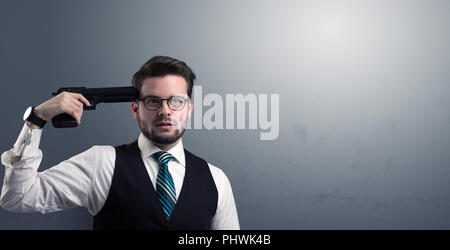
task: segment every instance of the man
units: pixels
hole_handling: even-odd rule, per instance
[[[94,146],[86,151],[42,172],[37,172],[43,153],[38,147],[44,124],[55,116],[64,113],[71,114],[80,124],[84,105],[90,105],[88,100],[80,94],[63,92],[32,109],[31,113],[24,115],[27,120],[13,148],[3,153],[1,159],[6,168],[4,181],[0,199],[0,205],[7,210],[19,212],[37,212],[45,213],[59,211],[78,206],[86,207],[94,217],[93,229],[239,229],[239,222],[231,186],[226,176],[221,170],[183,148],[182,138],[187,120],[191,115],[194,105],[191,96],[195,74],[184,62],[168,57],[156,56],[145,63],[133,77],[132,84],[139,92],[139,98],[131,104],[133,116],[138,122],[141,132],[139,139],[129,144],[114,147],[110,146]]]

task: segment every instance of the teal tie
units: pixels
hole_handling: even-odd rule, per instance
[[[176,200],[176,195],[174,183],[171,175],[168,170],[168,162],[173,159],[175,159],[169,152],[160,151],[153,154],[152,157],[159,162],[160,168],[157,176],[156,185],[156,190],[159,201],[160,201],[167,220],[169,219],[173,210],[175,206]]]

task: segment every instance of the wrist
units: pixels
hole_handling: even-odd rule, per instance
[[[38,126],[33,124],[34,123],[32,123],[28,121],[26,121],[27,126],[31,129],[40,129],[42,128]]]
[[[38,117],[46,121],[50,120],[48,119],[44,116],[44,114],[40,108],[40,106],[36,106],[38,107],[34,108],[34,114]]]
[[[30,122],[26,125],[31,128],[35,128],[32,125],[36,126],[38,128],[43,128],[47,122],[47,121],[36,115],[36,112],[34,107],[31,106],[26,109],[26,110],[23,117],[24,121]]]

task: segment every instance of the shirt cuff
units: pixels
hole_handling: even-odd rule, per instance
[[[40,129],[33,129],[29,128],[27,124],[25,122],[20,134],[14,145],[14,147],[13,151],[15,155],[24,155],[32,153],[37,151],[38,150],[41,137],[42,133],[42,128]]]

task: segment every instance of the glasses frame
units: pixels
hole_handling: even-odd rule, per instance
[[[160,109],[162,105],[164,100],[167,101],[167,106],[173,111],[179,111],[183,109],[186,105],[186,103],[189,103],[190,99],[182,96],[172,96],[166,99],[155,96],[147,96],[143,98],[137,98],[138,101],[142,101],[144,105],[145,108],[151,111],[156,111]],[[174,108],[170,106],[170,103],[173,97],[182,98],[185,102],[182,107],[178,109],[174,109]],[[145,105],[145,100],[149,98],[153,98],[161,100],[160,101],[159,105],[157,108],[153,109],[151,109]]]

